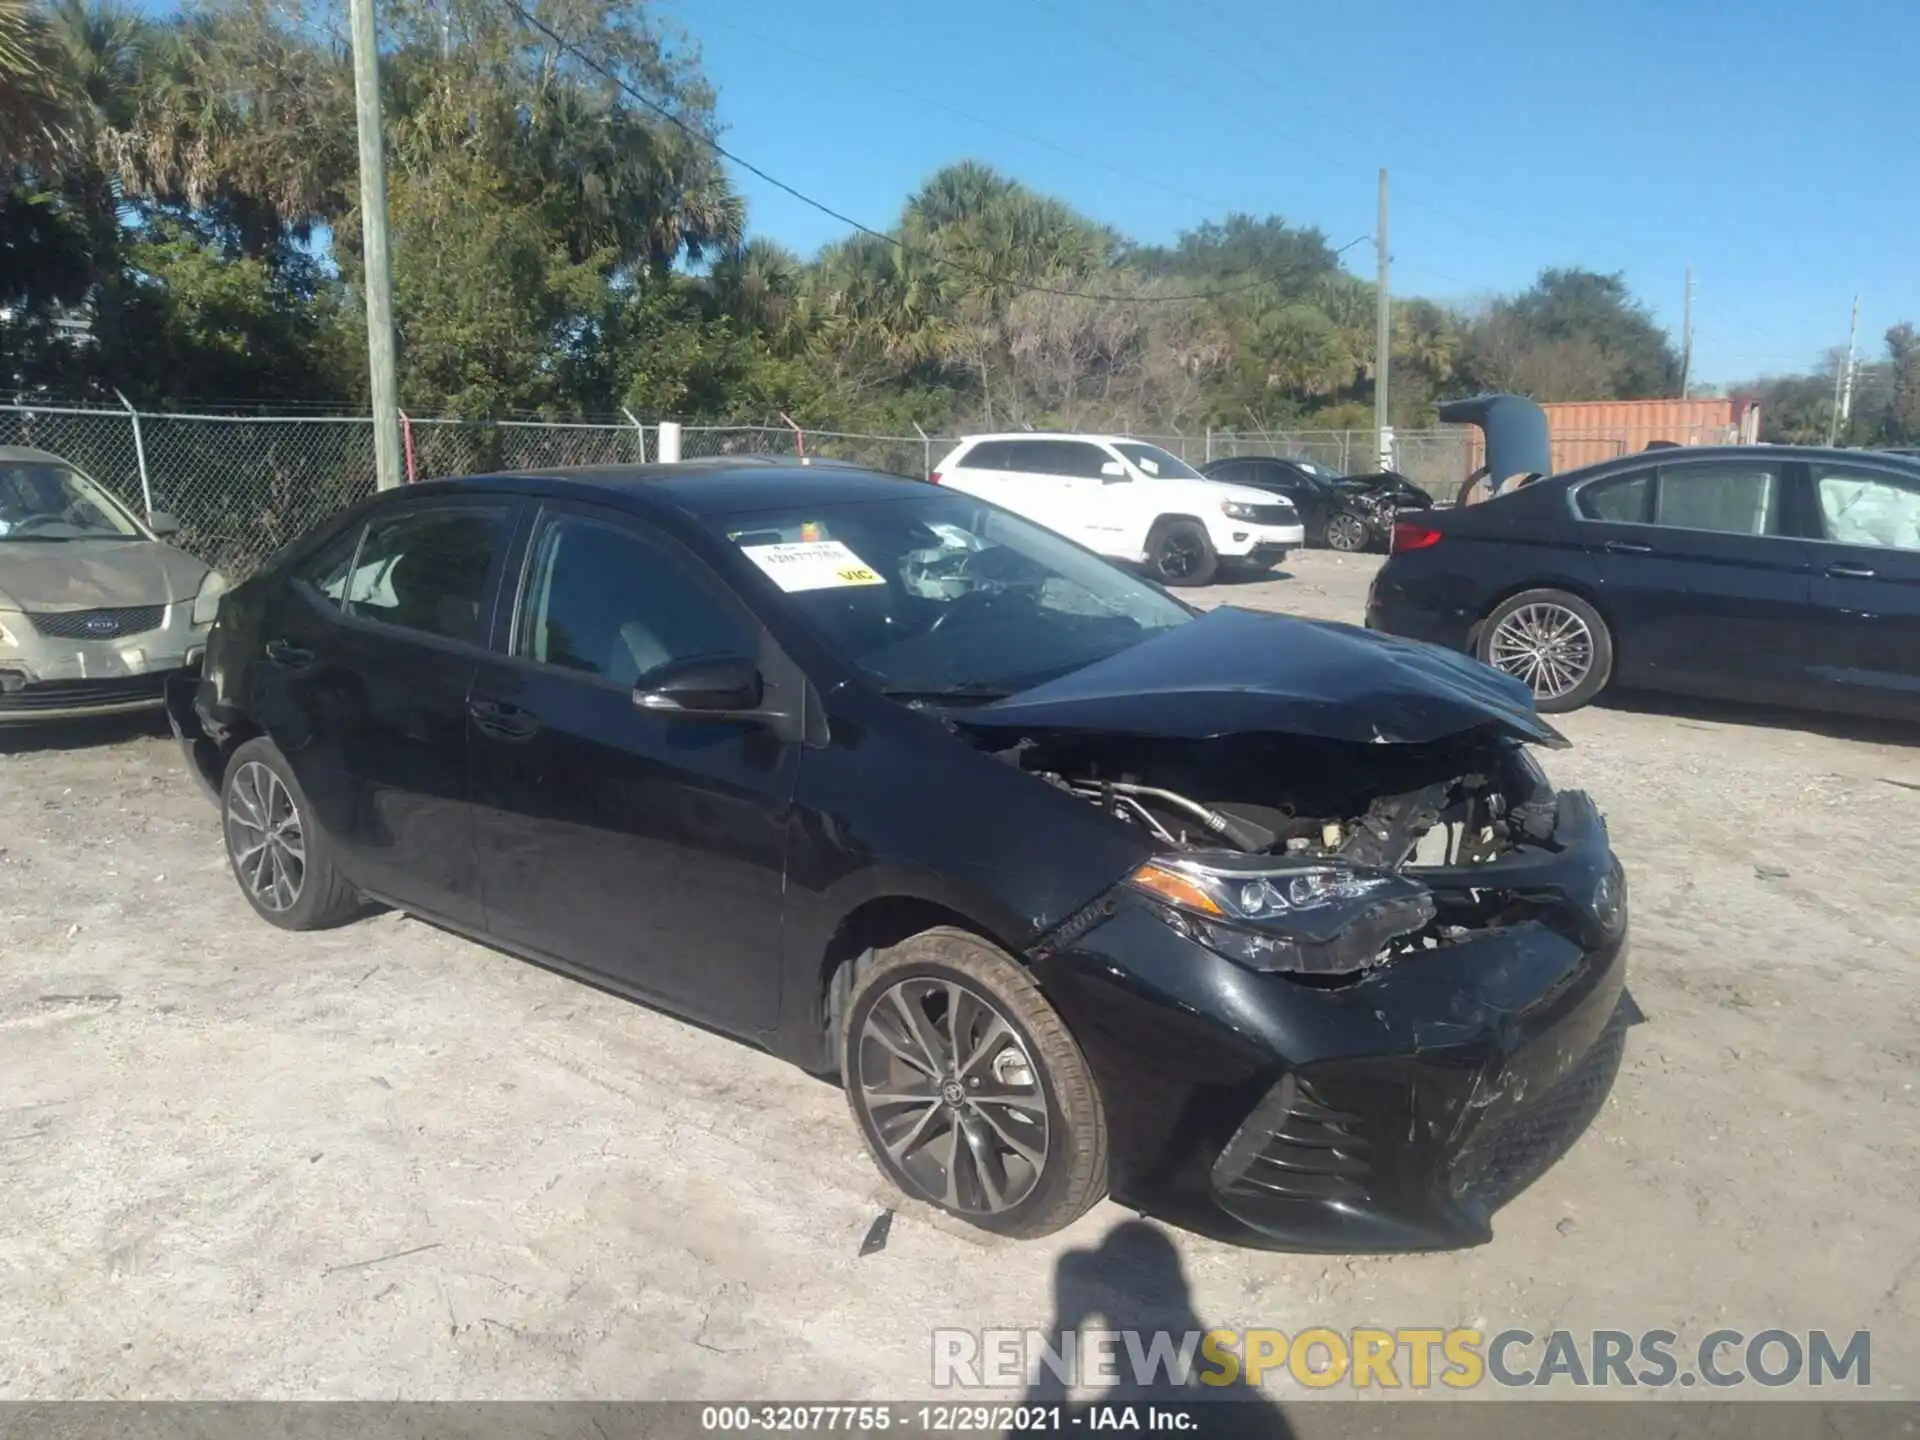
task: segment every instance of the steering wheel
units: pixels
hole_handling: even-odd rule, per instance
[[[924,633],[929,637],[938,634],[946,624],[963,611],[971,611],[989,607],[1003,598],[1003,592],[995,590],[970,590],[948,602]]]
[[[1012,595],[1036,596],[1046,576],[1043,571],[1037,572],[1030,562],[1002,547],[994,546],[985,550],[969,553],[955,565],[950,578],[973,581],[975,587],[952,600],[924,633],[930,636],[938,633],[942,627],[964,609],[971,610],[988,606]]]

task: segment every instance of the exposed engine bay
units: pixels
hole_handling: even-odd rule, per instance
[[[1420,745],[1367,745],[1280,735],[1244,735],[1189,742],[1107,735],[1023,740],[995,755],[1151,836],[1161,856],[1132,882],[1169,905],[1169,913],[1205,943],[1252,965],[1338,985],[1410,951],[1447,943],[1527,914],[1529,902],[1473,875],[1523,847],[1552,848],[1559,798],[1522,745],[1508,738],[1470,733]]]
[[[1362,746],[1278,736],[1243,736],[1191,742],[1104,737],[1048,742],[1025,740],[999,755],[1013,764],[1151,833],[1160,844],[1174,850],[1234,850],[1249,854],[1344,860],[1352,864],[1395,871],[1411,866],[1453,867],[1485,862],[1523,841],[1543,842],[1552,834],[1555,793],[1520,744],[1465,736],[1422,746]]]

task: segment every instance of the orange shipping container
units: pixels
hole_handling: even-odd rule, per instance
[[[1548,422],[1553,468],[1558,473],[1643,450],[1658,440],[1684,445],[1712,445],[1750,443],[1757,438],[1757,410],[1749,421],[1749,406],[1728,398],[1545,403],[1541,408]],[[1480,433],[1473,430],[1468,471],[1476,470],[1484,459]]]

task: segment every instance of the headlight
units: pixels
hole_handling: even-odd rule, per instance
[[[209,570],[193,603],[191,614],[191,624],[196,628],[210,625],[216,617],[220,599],[229,588],[228,582],[222,573],[216,570]]]
[[[1229,518],[1259,523],[1259,509],[1264,508],[1292,509],[1285,502],[1275,501],[1271,507],[1264,507],[1237,501],[1224,501],[1221,505],[1222,513]]]
[[[1309,860],[1291,861],[1223,853],[1159,858],[1140,866],[1127,883],[1172,907],[1202,943],[1254,969],[1307,974],[1349,974],[1367,968],[1390,939],[1419,929],[1435,917],[1433,896],[1418,882],[1388,871]]]
[[[17,647],[19,642],[12,631],[8,628],[4,622],[0,622],[0,645],[12,648]]]

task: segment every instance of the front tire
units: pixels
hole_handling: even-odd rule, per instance
[[[1494,609],[1483,624],[1476,642],[1476,654],[1485,663],[1527,684],[1534,693],[1536,708],[1543,713],[1562,713],[1582,708],[1600,694],[1611,678],[1614,654],[1609,628],[1595,609],[1579,597],[1556,589],[1542,588],[1518,593]]]
[[[337,870],[331,841],[313,820],[311,807],[285,759],[269,739],[260,736],[239,746],[227,763],[221,786],[223,829],[230,866],[245,898],[260,917],[281,929],[300,931],[330,928],[353,918],[362,907],[359,895]]]
[[[1107,1138],[1104,1111],[1087,1062],[1066,1027],[1022,967],[993,945],[965,931],[941,926],[880,953],[855,984],[842,1026],[842,1073],[850,1110],[877,1165],[900,1190],[986,1231],[1022,1239],[1049,1235],[1071,1224],[1107,1193]]]
[[[1154,526],[1146,545],[1147,568],[1157,581],[1171,587],[1203,586],[1213,581],[1220,561],[1204,525],[1192,520],[1162,520]]]

